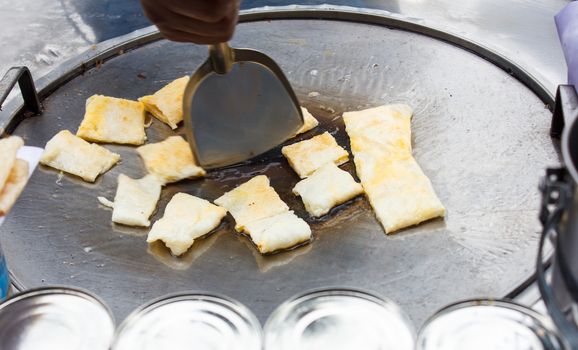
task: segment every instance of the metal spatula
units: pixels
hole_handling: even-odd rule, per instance
[[[200,166],[207,169],[222,167],[241,162],[268,151],[291,137],[303,124],[303,118],[298,101],[288,81],[279,67],[271,58],[260,52],[246,49],[231,49],[227,43],[209,46],[209,58],[192,76],[186,88],[184,96],[184,122],[189,143]]]

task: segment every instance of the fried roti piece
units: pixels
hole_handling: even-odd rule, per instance
[[[99,95],[93,95],[86,101],[86,112],[77,132],[78,136],[88,141],[106,143],[110,143],[140,145],[144,144],[146,137],[144,125],[145,112],[144,105],[140,102]]]
[[[131,226],[149,227],[150,223],[149,219],[155,210],[160,196],[162,184],[154,175],[148,175],[140,179],[133,179],[121,173],[118,178],[118,184],[116,193],[113,204],[113,208],[112,221],[116,223]]]
[[[0,139],[0,192],[4,187],[6,182],[11,174],[14,164],[16,160],[17,151],[25,144],[22,138],[17,136],[11,136],[6,138]]]
[[[7,214],[14,204],[27,183],[29,171],[29,165],[27,161],[19,159],[16,159],[9,176],[4,186],[0,191],[0,216]]]
[[[313,129],[314,128],[320,123],[318,121],[306,108],[302,107],[301,108],[304,119],[304,125],[296,132],[294,136],[301,134]]]
[[[236,222],[236,230],[248,234],[257,247],[260,253],[268,253],[289,248],[309,240],[311,236],[311,230],[308,224],[293,213],[270,185],[269,179],[264,175],[259,175],[223,195],[214,202],[224,207],[231,213]]]
[[[161,239],[176,257],[181,255],[189,249],[197,238],[207,234],[218,226],[227,212],[224,208],[215,205],[203,199],[183,193],[178,193],[169,201],[162,218],[154,223],[152,228],[148,235],[147,242],[151,243]]]
[[[259,175],[244,183],[215,200],[214,203],[227,209],[235,219],[236,223],[235,229],[240,232],[244,231],[245,225],[251,222],[266,218],[289,211],[289,207],[281,199],[274,189],[270,185],[269,179],[264,175]]]
[[[377,217],[385,230],[389,234],[401,229],[438,217],[443,217],[445,213],[445,208],[437,196],[429,180],[411,154],[411,125],[412,109],[408,106],[399,104],[382,106],[361,111],[344,113],[343,117],[351,143],[351,147],[358,176]]]
[[[169,125],[172,129],[176,129],[178,125],[183,119],[183,110],[182,110],[184,90],[189,80],[189,76],[185,76],[173,81],[152,95],[144,96],[139,99],[145,106],[146,110],[159,120]]]
[[[290,248],[310,240],[311,236],[311,230],[309,226],[305,221],[294,214],[293,211],[288,211],[246,224],[244,230],[250,237],[257,247],[261,254],[270,253],[283,249]]]
[[[99,175],[107,171],[120,160],[120,155],[109,151],[105,148],[95,144],[91,144],[80,138],[74,135],[69,130],[63,130],[58,133],[46,144],[44,152],[40,160],[40,163],[51,167],[80,177],[87,182],[94,182]]]
[[[188,143],[180,136],[172,136],[161,142],[148,144],[137,148],[137,152],[141,157],[148,172],[158,177],[164,184],[176,182],[184,179],[205,176],[205,171],[195,163],[192,152]]]
[[[344,203],[353,198],[363,193],[363,189],[361,185],[355,181],[349,173],[341,169],[333,163],[328,163],[316,171],[309,177],[298,182],[293,189],[293,193],[301,197],[306,209],[312,216],[317,217],[325,215],[335,206]]]
[[[347,151],[338,145],[334,137],[327,132],[309,139],[286,146],[282,148],[282,153],[287,159],[290,165],[301,178],[305,178],[309,176],[316,170],[328,163],[332,163],[339,165],[346,163],[349,159],[349,155]]]

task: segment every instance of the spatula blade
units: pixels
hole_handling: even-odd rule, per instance
[[[184,102],[187,136],[199,165],[207,169],[227,166],[241,162],[268,151],[291,137],[303,124],[303,117],[295,96],[288,82],[276,64],[268,57],[258,52],[250,50],[235,50],[236,61],[233,65],[231,71],[226,74],[216,74],[208,60],[193,76],[185,92]]]

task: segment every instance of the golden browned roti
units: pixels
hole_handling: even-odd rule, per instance
[[[313,129],[314,128],[319,124],[318,120],[305,108],[301,106],[301,110],[304,118],[304,123],[302,127],[296,132],[294,136],[301,134]]]
[[[247,223],[265,218],[288,211],[289,207],[283,202],[275,190],[270,185],[269,179],[264,175],[260,175],[255,177],[226,193],[213,202],[227,209],[235,219],[236,223],[235,227],[237,231],[242,231]]]
[[[432,218],[444,216],[445,209],[435,192],[430,181],[412,156],[411,139],[411,124],[412,110],[408,105],[387,105],[361,111],[345,113],[343,117],[350,140],[357,174],[377,217],[388,234],[409,226],[415,225]]]
[[[282,152],[287,159],[290,165],[301,178],[305,178],[309,176],[316,170],[328,163],[334,163],[338,165],[346,163],[349,158],[348,152],[340,146],[337,143],[333,136],[327,132],[312,138],[283,147]]]
[[[155,175],[164,184],[176,182],[188,178],[201,177],[205,175],[205,171],[195,163],[192,152],[188,143],[180,136],[172,136],[161,142],[148,144],[137,148],[138,153],[142,159],[147,170],[151,174]]]
[[[76,135],[88,141],[96,142],[140,145],[144,143],[146,139],[144,127],[144,122],[145,114],[144,105],[140,102],[98,95],[93,95],[86,101],[86,111]]]
[[[169,125],[172,129],[176,129],[178,125],[183,119],[183,110],[182,110],[184,90],[189,80],[189,76],[185,76],[173,81],[152,95],[144,96],[139,99],[145,106],[146,110],[159,120]]]
[[[91,144],[80,138],[74,135],[69,130],[63,130],[58,133],[46,144],[44,152],[40,160],[40,163],[54,168],[80,177],[87,182],[94,182],[99,175],[107,171],[120,160],[120,155],[109,151],[105,148],[95,144]]]
[[[19,159],[16,159],[9,176],[4,186],[0,191],[0,215],[6,215],[12,207],[23,190],[28,179],[29,165],[27,161]]]
[[[16,156],[18,149],[24,145],[24,142],[22,138],[15,136],[11,136],[0,140],[0,190],[3,188],[11,172],[13,167],[16,160]]]
[[[236,229],[248,234],[261,253],[268,253],[292,247],[311,238],[311,229],[305,221],[295,215],[281,199],[271,186],[268,178],[264,175],[259,175],[223,195],[215,201],[216,204],[222,206],[228,210],[236,221]]]
[[[132,226],[139,226],[146,227],[150,226],[149,217],[153,214],[160,196],[162,184],[154,175],[148,175],[140,179],[133,179],[121,173],[118,178],[118,184],[114,200],[113,207],[112,221],[116,223]]]
[[[349,173],[341,169],[333,163],[328,163],[316,171],[309,177],[298,182],[293,189],[293,193],[301,197],[306,209],[312,216],[317,217],[325,215],[335,206],[344,203],[353,198],[363,193],[363,189],[361,185],[355,181]]]
[[[208,201],[185,193],[178,193],[171,198],[166,208],[163,216],[160,220],[156,221],[148,235],[147,242],[151,243],[161,239],[171,251],[173,255],[178,256],[186,252],[193,244],[196,238],[203,236],[216,228],[227,213],[225,209],[212,204]]]

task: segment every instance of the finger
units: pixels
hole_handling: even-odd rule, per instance
[[[177,30],[205,36],[216,36],[231,35],[234,31],[236,23],[236,18],[226,17],[215,23],[208,23],[197,20],[178,14],[173,14],[169,21],[160,21],[159,24],[172,27]]]
[[[178,41],[188,41],[193,42],[199,44],[212,44],[229,41],[232,37],[234,32],[234,26],[229,30],[225,30],[221,31],[208,33],[206,32],[192,30],[189,27],[180,29],[172,25],[157,24],[158,29],[160,30],[162,34],[166,36],[168,39],[173,40],[173,37],[179,37]],[[190,40],[186,40],[186,35],[189,35],[191,39]],[[201,37],[206,39],[200,40]]]
[[[178,0],[170,0],[163,2],[165,6],[172,11],[197,20],[208,23],[215,23],[219,22],[225,18],[231,16],[241,4],[239,0]]]
[[[167,8],[161,8],[159,9],[155,9],[154,14],[151,14],[151,19],[160,29],[164,31],[172,29],[182,32],[186,32],[200,36],[219,37],[231,37],[235,28],[237,17],[225,17],[221,21],[214,23],[207,23],[187,17],[181,14],[175,13]]]
[[[232,37],[238,17],[238,6],[240,6],[240,2],[236,1],[237,8],[228,16],[217,23],[211,24],[189,18],[183,15],[174,13],[157,0],[141,0],[145,14],[159,29],[168,39],[181,42],[192,42],[206,44],[228,41]]]

